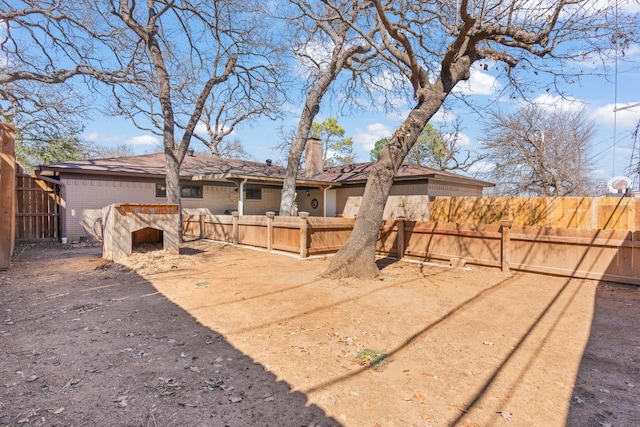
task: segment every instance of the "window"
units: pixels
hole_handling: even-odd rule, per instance
[[[181,186],[181,197],[186,198],[203,198],[203,188],[202,186],[192,185],[185,185]]]
[[[246,188],[246,200],[260,200],[262,199],[261,194],[261,188]]]
[[[156,183],[156,197],[159,198],[165,198],[166,196],[166,185],[163,183]]]
[[[203,187],[196,185],[181,185],[181,198],[203,198]],[[162,183],[156,183],[156,197],[161,198],[166,198],[166,184]]]

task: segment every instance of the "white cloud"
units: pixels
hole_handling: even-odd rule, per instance
[[[457,146],[462,147],[469,147],[473,146],[473,140],[467,135],[461,132],[457,134]],[[445,139],[453,137],[453,135],[451,134],[446,134],[444,135]]]
[[[99,138],[99,134],[96,132],[90,132],[92,133],[85,134],[84,137],[86,140],[93,141],[97,141]]]
[[[432,116],[429,123],[437,123],[441,124],[454,123],[456,119],[456,115],[452,111],[441,108]]]
[[[459,82],[454,88],[454,92],[464,95],[491,95],[500,90],[502,86],[495,77],[483,71],[485,66],[491,68],[493,64],[489,65],[486,61],[481,64],[473,64],[471,71],[470,78],[466,81]]]
[[[109,135],[102,134],[98,132],[91,132],[83,134],[83,138],[90,141],[103,145],[116,144],[121,144],[127,137],[121,134]]]
[[[542,94],[535,98],[533,102],[543,109],[550,110],[573,111],[577,111],[581,110],[585,106],[584,102],[572,97],[564,97],[547,94]]]
[[[479,173],[487,173],[493,170],[495,166],[493,163],[485,161],[479,161],[475,163],[470,167],[468,172],[472,174]]]
[[[385,117],[391,120],[399,122],[403,122],[409,115],[412,109],[406,108],[403,109],[395,109],[384,114]]]
[[[206,126],[202,121],[199,121],[196,126],[193,132],[199,135],[207,135],[207,131]]]
[[[199,121],[196,126],[194,130],[194,133],[206,137],[208,137],[208,132],[205,123],[201,121]],[[228,126],[224,126],[222,130],[226,131],[230,128]],[[228,135],[236,135],[236,131],[235,129]],[[212,126],[213,128],[213,123]]]
[[[619,146],[615,146],[614,150],[616,154],[620,154],[624,156],[624,158],[630,158],[633,154],[633,149],[628,147]]]
[[[160,141],[157,137],[150,135],[142,135],[136,136],[131,138],[126,141],[126,144],[133,145],[133,146],[148,145],[152,146],[161,145]]]
[[[297,71],[299,75],[306,79],[307,79],[314,75],[319,71],[326,69],[330,64],[332,55],[335,45],[330,41],[325,42],[318,40],[313,40],[302,46],[300,46],[299,54],[296,58]]]
[[[609,104],[596,108],[593,112],[593,117],[600,124],[611,126],[615,123],[619,127],[623,129],[631,129],[635,127],[640,119],[640,103],[636,102],[629,102],[631,103],[617,104],[618,111],[614,112],[615,108],[615,104]]]
[[[364,150],[369,151],[374,148],[375,142],[382,138],[387,137],[391,137],[393,130],[387,126],[383,124],[379,123],[375,123],[367,126],[365,131],[357,131],[353,138],[355,143],[361,146]]]

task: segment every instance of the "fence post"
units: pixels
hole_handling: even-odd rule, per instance
[[[273,224],[274,222],[275,212],[265,212],[265,214],[267,217],[267,250],[270,251],[273,249],[274,233],[274,229]]]
[[[205,238],[205,214],[201,213],[200,212],[199,219],[199,224],[200,230],[199,237],[201,240]]]
[[[501,264],[503,272],[510,272],[510,229],[512,225],[513,221],[511,220],[502,220],[501,223],[501,231],[502,235],[501,250]]]
[[[397,255],[398,259],[402,259],[404,257],[405,243],[405,216],[399,216],[397,220]]]
[[[308,222],[309,212],[299,212],[300,222],[300,258],[307,258],[309,254],[308,245]]]
[[[4,270],[9,268],[11,264],[11,256],[14,249],[15,239],[16,215],[16,172],[15,149],[14,139],[15,137],[15,129],[13,125],[4,124],[0,124],[0,235],[0,270]]]
[[[232,221],[233,221],[232,232],[232,243],[237,245],[239,240],[238,235],[238,228],[239,212],[235,211],[231,213],[233,218]]]

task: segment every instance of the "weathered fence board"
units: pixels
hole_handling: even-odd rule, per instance
[[[300,220],[293,217],[273,217],[273,240],[272,245],[273,249],[289,252],[298,252],[300,248],[299,244],[300,240]]]
[[[17,201],[15,235],[16,241],[57,240],[60,236],[61,201],[59,185],[47,182],[32,175],[24,173],[19,167],[16,177],[16,196]]]
[[[352,232],[355,220],[351,218],[338,218],[308,217],[309,227],[309,254],[335,253],[341,248],[348,239]]]
[[[506,272],[511,269],[572,277],[613,281],[640,285],[640,231],[616,230],[584,230],[512,225],[511,221],[503,221],[499,224],[482,224],[478,225],[435,222],[419,222],[399,220],[389,220],[382,223],[376,248],[379,254],[423,261],[436,261],[453,262],[462,259],[465,263],[500,268]],[[348,239],[355,223],[354,219],[342,218],[290,217],[276,217],[272,216],[245,216],[241,217],[202,215],[199,220],[186,217],[186,230],[198,223],[207,223],[201,237],[297,253],[304,257],[313,254],[333,253],[339,250]],[[217,227],[224,227],[225,233],[212,232]]]
[[[600,229],[640,230],[640,214],[639,199],[628,197],[571,197],[555,198],[533,197],[447,197],[440,196],[430,199],[430,221],[475,224],[498,224],[503,220],[511,220],[516,226],[528,226],[583,229],[587,230]]]

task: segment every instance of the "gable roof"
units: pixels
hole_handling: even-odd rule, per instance
[[[166,167],[165,153],[155,153],[142,155],[52,163],[38,166],[35,168],[41,171],[50,171],[72,173],[127,176],[138,175],[144,175],[164,178]],[[240,174],[264,177],[271,177],[283,178],[286,172],[285,168],[273,164],[269,166],[266,163],[222,158],[211,156],[192,156],[186,155],[180,169],[180,177],[185,178],[190,178],[197,175],[216,174]]]
[[[411,163],[403,162],[400,166],[395,177],[394,181],[403,181],[421,179],[434,179],[453,182],[464,183],[472,185],[485,187],[494,186],[495,184],[489,182],[467,177],[453,173],[439,170]],[[318,180],[327,182],[339,182],[343,184],[354,184],[366,182],[374,164],[373,162],[366,162],[325,168],[320,174],[316,174],[312,178]]]
[[[286,173],[286,168],[274,164],[201,155],[186,155],[180,170],[180,178],[201,181],[222,181],[247,179],[255,182],[274,183],[282,183]],[[165,178],[166,161],[164,152],[134,156],[61,162],[39,165],[34,169],[44,172],[136,177]],[[304,171],[300,171],[297,182],[303,185],[325,185],[358,184],[366,181],[374,163],[368,162],[326,168],[320,173],[310,177],[304,176]],[[484,181],[409,163],[402,163],[396,176],[396,181],[424,179],[433,179],[458,182],[482,187],[493,186],[494,184]]]

